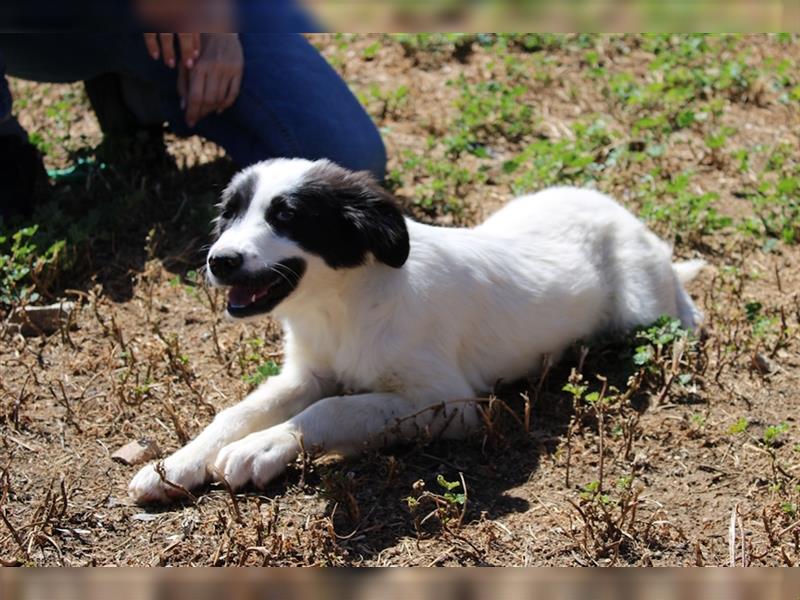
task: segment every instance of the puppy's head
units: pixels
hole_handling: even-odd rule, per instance
[[[266,313],[291,296],[304,280],[314,277],[319,269],[336,270],[354,268],[364,264],[370,256],[389,267],[400,268],[409,256],[409,241],[405,221],[394,199],[366,173],[353,173],[324,160],[313,162],[300,159],[276,159],[257,164],[237,174],[223,193],[216,225],[217,240],[211,247],[207,259],[209,278],[214,285],[229,287],[228,314],[237,318]]]

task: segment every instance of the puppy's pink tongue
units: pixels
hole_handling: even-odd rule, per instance
[[[249,305],[254,301],[254,297],[258,290],[252,288],[239,286],[230,287],[229,294],[229,305],[236,307],[241,307]]]
[[[229,291],[229,304],[233,307],[244,307],[254,303],[269,292],[270,286],[259,288],[240,286],[232,286]]]

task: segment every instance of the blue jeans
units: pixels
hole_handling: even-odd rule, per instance
[[[126,73],[153,86],[158,91],[163,119],[177,135],[199,134],[223,147],[234,162],[243,167],[268,158],[280,157],[327,158],[353,170],[369,170],[380,180],[384,177],[386,154],[378,130],[345,83],[301,34],[289,33],[240,33],[245,63],[241,91],[234,105],[222,113],[206,116],[192,130],[186,125],[176,86],[177,72],[150,58],[140,34],[62,34],[0,34],[0,121],[9,113],[12,102],[4,72],[26,79],[51,82],[71,82],[88,79],[104,73]]]

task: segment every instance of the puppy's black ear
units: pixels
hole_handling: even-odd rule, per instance
[[[367,171],[357,172],[349,171],[329,161],[321,160],[308,173],[302,188],[294,193],[295,197],[304,199],[304,203],[314,212],[325,210],[330,216],[330,227],[317,233],[305,243],[307,248],[323,257],[332,268],[351,267],[361,265],[369,252],[379,261],[394,268],[401,268],[409,256],[409,237],[404,217],[394,197],[380,186]]]
[[[358,192],[350,196],[345,205],[345,217],[362,241],[366,250],[370,251],[376,259],[391,267],[400,268],[406,262],[410,250],[409,237],[404,217],[394,197],[380,186],[368,172],[348,173],[348,181]]]

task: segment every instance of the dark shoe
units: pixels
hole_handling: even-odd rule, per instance
[[[16,135],[0,136],[0,214],[5,219],[15,215],[28,216],[32,214],[36,202],[42,194],[47,185],[47,176],[40,153],[32,144]]]
[[[97,157],[100,161],[115,165],[126,164],[156,164],[167,156],[166,148],[163,140],[163,125],[161,115],[160,99],[157,89],[145,82],[123,74],[107,73],[84,82],[86,92],[103,133],[103,141],[96,151]]]

